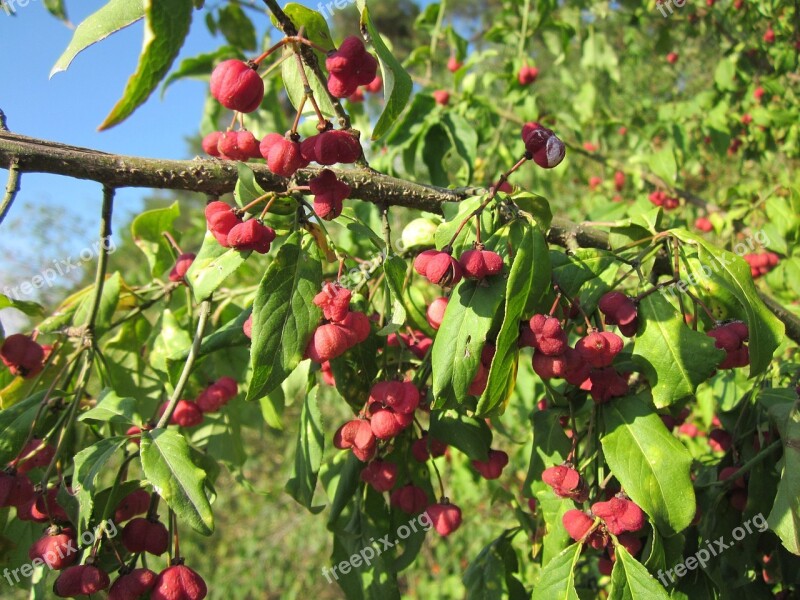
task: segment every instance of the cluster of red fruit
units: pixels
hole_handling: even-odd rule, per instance
[[[380,493],[392,491],[389,504],[409,514],[420,514],[424,509],[438,533],[446,537],[458,528],[462,518],[461,509],[446,498],[442,498],[439,503],[429,504],[428,496],[422,488],[409,483],[395,489],[398,476],[398,464],[377,457],[382,442],[388,444],[384,447],[391,452],[391,442],[413,423],[416,410],[421,408],[421,394],[411,381],[380,381],[372,387],[366,406],[359,416],[343,424],[334,435],[334,447],[345,450],[351,450],[360,461],[369,463],[361,471],[361,479]],[[432,437],[424,430],[418,438],[411,443],[411,454],[416,461],[422,462],[445,455],[448,449],[446,444]],[[497,479],[510,459],[504,451],[490,449],[486,460],[472,460],[473,468],[486,479]]]
[[[30,337],[23,334],[14,334],[7,337],[0,348],[0,358],[14,376],[20,376],[24,378],[31,378],[40,373],[47,358],[49,348],[39,344]]]
[[[751,274],[754,279],[762,276],[773,270],[778,264],[780,259],[779,255],[772,252],[761,252],[759,253],[753,253],[744,255],[743,258],[750,266]]]
[[[716,348],[726,350],[726,356],[717,368],[721,369],[732,369],[747,366],[750,362],[748,346],[744,344],[749,338],[749,330],[747,325],[739,320],[717,326],[707,332],[707,335],[714,338]]]
[[[170,419],[171,424],[183,427],[193,427],[203,422],[204,414],[218,411],[238,394],[238,384],[233,378],[225,376],[219,379],[204,389],[194,401],[182,399],[178,401]],[[163,403],[159,409],[159,416],[163,414],[169,403]],[[137,428],[132,428],[127,431],[130,436],[140,433]]]
[[[371,327],[368,317],[363,313],[356,311],[351,311],[349,307],[351,296],[351,292],[337,283],[326,283],[320,293],[315,296],[314,303],[322,309],[324,318],[327,322],[318,326],[309,341],[305,351],[305,356],[320,364],[340,356],[354,346],[364,341],[369,335]]]
[[[650,202],[656,206],[661,206],[667,211],[676,209],[680,204],[679,199],[668,195],[667,193],[662,190],[656,190],[651,192],[648,197]]]
[[[275,231],[254,218],[243,221],[240,211],[221,201],[213,201],[206,206],[205,213],[208,229],[221,246],[242,251],[255,251],[262,254],[268,253],[271,245],[275,238]]]
[[[483,249],[481,245],[474,249],[465,251],[457,262],[452,256],[450,248],[439,251],[432,249],[423,251],[415,258],[414,267],[417,273],[427,278],[431,283],[445,287],[455,286],[464,277],[472,279],[481,279],[501,273],[503,268],[503,260],[497,253]]]

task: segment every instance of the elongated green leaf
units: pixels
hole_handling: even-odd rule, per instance
[[[372,22],[366,0],[357,0],[357,5],[361,15],[360,21],[362,32],[366,31],[380,63],[384,88],[385,104],[383,112],[373,130],[372,139],[377,140],[386,134],[405,108],[411,95],[413,84],[411,78],[402,65],[388,48]]]
[[[293,474],[291,478],[286,485],[286,491],[299,503],[313,513],[321,511],[325,506],[312,507],[312,504],[324,449],[324,432],[322,424],[322,419],[317,401],[317,394],[318,388],[314,387],[306,396],[300,418]]]
[[[16,457],[22,449],[36,415],[39,404],[44,396],[44,392],[40,392],[5,409],[0,412],[0,464],[5,465]]]
[[[29,316],[39,317],[44,315],[44,307],[37,303],[30,301],[14,300],[3,294],[0,294],[0,309],[7,308],[14,308]]]
[[[447,135],[455,152],[462,160],[466,168],[467,174],[466,180],[459,183],[467,184],[471,183],[473,176],[478,144],[478,136],[473,124],[469,123],[466,119],[455,113],[451,112],[446,112],[441,118],[439,122]]]
[[[210,535],[214,528],[213,514],[204,489],[206,473],[195,465],[190,456],[190,448],[184,437],[178,431],[163,429],[155,429],[150,431],[143,431],[141,439],[141,463],[146,478],[153,486],[156,492],[175,512],[179,518],[203,535]]]
[[[378,332],[379,335],[388,335],[399,330],[405,322],[407,313],[404,302],[403,287],[407,269],[407,263],[401,258],[395,255],[391,255],[386,258],[383,265],[386,276],[385,280],[392,299],[392,312],[391,317],[385,327]]]
[[[641,394],[615,399],[602,406],[606,434],[601,441],[606,460],[613,473],[631,499],[649,515],[664,536],[668,536],[687,528],[694,517],[696,510],[695,495],[690,476],[691,456],[687,449],[671,434],[650,404],[647,396]]]
[[[66,10],[64,4],[64,0],[44,0],[43,4],[50,13],[57,18],[63,21],[67,21],[67,15]]]
[[[59,58],[50,73],[50,77],[59,72],[66,70],[77,54],[88,47],[144,17],[144,0],[111,0],[100,9],[88,17],[78,25],[66,50]]]
[[[202,246],[185,277],[192,289],[195,300],[200,302],[210,297],[217,288],[247,260],[251,252],[241,252],[231,248],[225,248],[220,245],[211,233],[207,232],[204,238]]]
[[[786,549],[796,555],[800,555],[800,408],[797,404],[790,412],[781,433],[783,438],[784,457],[783,462],[783,470],[774,504],[768,518],[768,523],[771,529],[780,537],[783,544]]]
[[[569,546],[547,564],[542,571],[538,581],[534,586],[532,600],[579,600],[575,587],[575,575],[574,570],[580,556],[582,544],[576,543]]]
[[[298,30],[302,27],[306,37],[327,51],[333,50],[335,46],[326,20],[320,13],[292,1],[284,7],[284,11]],[[303,104],[305,113],[313,113],[314,109],[310,102],[302,103],[305,97],[304,82],[299,70],[297,60],[290,55],[283,63],[281,69],[283,82],[292,105],[296,108]],[[306,77],[314,93],[317,104],[323,114],[329,117],[335,116],[335,111],[325,86],[308,67],[304,65]],[[314,50],[319,63],[324,66],[326,55]],[[283,52],[285,57],[294,52],[291,48],[286,47]],[[272,20],[275,27],[280,26],[273,15]]]
[[[687,326],[681,314],[659,293],[654,293],[642,299],[639,305],[639,319],[642,324],[633,349],[634,361],[648,378],[656,407],[661,408],[693,395],[699,384],[705,381],[714,373],[716,365],[724,359],[724,351],[717,349],[712,338]]]
[[[310,237],[303,240],[301,233],[294,233],[283,245],[261,281],[254,303],[251,356],[253,375],[246,399],[253,400],[271,392],[292,372],[302,359],[306,346],[320,319],[321,311],[313,302],[314,297],[321,287],[322,277],[322,268],[316,247]]]
[[[607,287],[603,280],[603,275],[614,268],[615,260],[614,254],[608,251],[593,249],[578,249],[568,256],[561,251],[552,250],[550,256],[553,268],[552,275],[553,281],[558,284],[562,292],[568,297],[576,297],[578,293],[587,289],[591,290],[598,296],[605,292]]]
[[[104,439],[82,450],[74,456],[73,489],[77,488],[77,498],[79,506],[78,536],[91,527],[91,519],[95,495],[97,494],[97,477],[107,463],[128,441],[127,436],[119,436]]]
[[[483,348],[493,321],[500,307],[505,291],[505,278],[497,276],[481,281],[464,281],[456,287],[448,303],[443,320],[432,347],[432,366],[434,401],[435,407],[443,406],[447,400],[463,403],[467,396],[467,391],[477,370]]]
[[[431,437],[457,448],[474,460],[486,460],[492,441],[492,433],[485,420],[467,416],[452,409],[432,412],[429,432]]]
[[[247,16],[242,8],[237,4],[229,4],[219,10],[218,21],[218,25],[220,30],[230,44],[234,47],[240,48],[244,50],[255,50],[257,42],[257,34],[253,23]]]
[[[152,276],[157,279],[175,262],[168,242],[162,233],[172,231],[174,222],[180,215],[180,210],[178,202],[174,202],[170,207],[146,211],[138,215],[131,224],[131,232],[133,240],[145,255],[150,266]]]
[[[678,229],[671,231],[676,237],[697,248],[697,258],[711,276],[700,277],[701,283],[712,282],[734,296],[737,304],[735,317],[740,318],[748,324],[749,332],[750,377],[764,373],[771,362],[773,354],[783,340],[785,329],[783,323],[772,314],[760,298],[751,277],[749,266],[743,259],[730,252],[713,246],[703,238],[687,231]]]
[[[506,286],[503,322],[495,344],[496,350],[490,368],[487,386],[478,404],[475,414],[482,416],[496,410],[501,414],[504,412],[516,381],[517,362],[519,354],[518,342],[520,321],[523,315],[535,282],[541,284],[545,277],[549,283],[550,275],[549,258],[542,234],[534,224],[526,221],[517,221],[512,224],[510,236],[510,245],[514,250],[510,272]]]
[[[190,26],[193,7],[191,0],[144,0],[145,18],[145,28],[143,46],[136,71],[128,81],[122,97],[99,127],[100,130],[107,129],[123,121],[150,96],[167,73],[181,48]]]
[[[100,394],[94,407],[80,415],[79,420],[100,423],[119,423],[129,425],[142,422],[137,417],[138,413],[137,406],[138,402],[135,398],[118,396],[112,389],[104,389]]]
[[[466,589],[466,599],[494,600],[501,600],[510,597],[509,587],[518,584],[512,574],[518,569],[518,561],[510,542],[514,534],[508,531],[483,548],[464,573],[462,580]]]
[[[608,600],[667,600],[671,597],[664,588],[653,577],[642,564],[632,557],[623,545],[616,545],[615,550],[616,559],[612,575],[612,589]]]
[[[108,330],[117,307],[123,282],[120,274],[116,272],[105,279],[94,324],[94,335],[98,339]],[[87,295],[78,307],[73,318],[73,324],[78,327],[88,324],[94,299],[94,289],[91,294]]]

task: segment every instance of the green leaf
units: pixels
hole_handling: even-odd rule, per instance
[[[467,170],[467,179],[461,183],[467,184],[471,183],[474,171],[474,165],[476,160],[478,143],[478,134],[473,124],[469,123],[466,119],[455,113],[451,112],[445,112],[438,121],[450,139],[451,144],[456,153],[462,160]]]
[[[378,140],[386,134],[403,111],[406,106],[411,95],[413,84],[410,76],[388,48],[372,22],[366,0],[357,0],[357,6],[361,14],[360,21],[362,32],[366,31],[380,63],[384,89],[385,104],[384,109],[373,130],[372,140]]]
[[[528,473],[522,489],[528,490],[533,483],[541,480],[541,473],[548,468],[563,463],[569,454],[571,447],[571,442],[564,432],[563,428],[559,425],[559,414],[556,410],[538,411],[533,412],[532,420],[533,424],[533,441]]]
[[[592,290],[598,297],[607,290],[607,285],[601,280],[605,272],[615,267],[615,255],[610,251],[591,249],[579,249],[568,255],[561,251],[551,250],[550,256],[553,267],[552,274],[553,281],[558,284],[564,295],[568,297],[576,297],[581,291]]]
[[[688,527],[695,515],[696,509],[695,495],[690,476],[691,456],[687,449],[670,433],[643,393],[614,399],[602,407],[606,433],[601,440],[605,458],[611,470],[631,499],[647,513],[655,523],[662,535],[669,536]]]
[[[43,4],[48,11],[54,16],[59,19],[63,21],[68,21],[66,10],[64,4],[64,0],[44,0]]]
[[[466,589],[466,599],[497,600],[505,599],[510,597],[509,587],[519,583],[511,576],[518,568],[517,558],[511,543],[515,530],[507,530],[504,534],[487,545],[469,565],[463,576],[463,582]]]
[[[80,415],[78,421],[88,421],[98,423],[117,423],[127,425],[142,424],[138,414],[139,401],[135,398],[129,397],[120,397],[111,389],[106,388],[101,392],[94,407]]]
[[[149,357],[149,364],[155,370],[166,375],[169,375],[168,364],[168,358],[178,355],[191,347],[192,339],[188,332],[183,328],[171,310],[166,309],[161,313],[159,322],[155,330],[158,334]]]
[[[321,14],[300,4],[292,2],[284,6],[284,11],[298,30],[302,27],[306,38],[328,51],[335,49],[327,22]],[[297,59],[291,56],[293,52],[291,48],[285,47],[283,51],[283,57],[289,56],[283,63],[281,68],[282,78],[290,101],[295,108],[299,107],[303,102],[305,97],[304,84],[298,66]],[[318,105],[323,114],[329,117],[335,116],[335,111],[326,87],[321,83],[310,69],[304,64],[306,77],[313,91]],[[313,113],[313,107],[310,102],[304,102],[304,113]],[[325,64],[325,55],[315,50],[318,61],[321,65]],[[277,21],[273,15],[271,20],[275,26],[280,27]]]
[[[35,419],[40,403],[44,396],[44,392],[40,392],[10,407],[0,411],[0,464],[5,465],[17,457],[24,445]]]
[[[241,252],[235,249],[222,247],[210,232],[207,232],[200,250],[188,271],[185,278],[191,287],[196,302],[200,302],[210,297],[212,293],[222,285],[224,281],[244,264],[251,252]]]
[[[330,361],[332,372],[334,376],[336,388],[339,393],[356,412],[367,402],[373,382],[377,376],[379,370],[378,361],[379,352],[378,339],[375,334],[371,333],[366,340],[350,349],[345,354]]]
[[[131,224],[132,239],[145,255],[150,266],[151,275],[155,278],[160,277],[166,270],[172,266],[175,260],[169,244],[162,233],[172,231],[174,222],[180,215],[179,203],[175,201],[170,207],[146,211],[138,215]]]
[[[699,263],[709,270],[711,277],[700,278],[700,284],[712,283],[734,297],[737,304],[737,316],[747,323],[749,331],[750,378],[766,372],[772,360],[773,354],[784,338],[785,328],[782,322],[768,309],[760,298],[751,277],[749,265],[741,258],[732,253],[714,246],[701,237],[687,231],[678,229],[670,232],[686,243],[696,247]]]
[[[386,276],[385,280],[392,299],[392,313],[385,327],[378,332],[378,335],[388,335],[399,330],[406,321],[407,313],[404,303],[404,299],[403,288],[407,270],[407,263],[401,258],[395,255],[391,255],[386,258],[383,265],[384,272]]]
[[[240,53],[237,49],[230,46],[222,46],[214,51],[187,58],[181,61],[178,67],[164,80],[161,90],[162,97],[170,85],[176,81],[185,78],[191,78],[207,80],[212,72],[215,65],[223,60],[231,58],[245,59],[244,55]],[[212,97],[210,97],[217,107],[222,106]]]
[[[615,555],[616,559],[612,573],[612,589],[608,600],[667,600],[671,597],[667,592],[653,577],[641,563],[631,556],[624,546],[617,544],[615,548]]]
[[[74,457],[73,488],[77,487],[77,498],[80,508],[77,535],[80,536],[91,527],[91,519],[93,508],[94,498],[98,491],[96,487],[98,476],[108,462],[130,439],[126,436],[117,436],[104,439],[78,452]]]
[[[716,366],[724,359],[725,353],[715,347],[714,339],[687,326],[681,314],[659,293],[648,294],[639,304],[640,330],[633,349],[633,360],[646,376],[651,386],[655,407],[662,408],[695,394],[698,385],[706,381],[714,374]]]
[[[321,464],[321,460],[324,448],[324,433],[321,416],[317,400],[318,387],[316,385],[307,395],[301,412],[295,457],[293,475],[286,485],[286,491],[299,503],[313,513],[317,513],[324,509],[324,505],[313,507],[312,503]]]
[[[438,411],[433,411],[431,415],[429,433],[431,437],[459,449],[471,459],[476,460],[487,460],[488,454],[492,440],[492,433],[485,420],[467,416],[453,409]]]
[[[667,145],[653,155],[649,157],[649,165],[653,173],[669,184],[675,183],[677,180],[678,167],[676,161],[674,151],[671,145]]]
[[[56,62],[50,73],[50,77],[59,72],[66,70],[77,54],[97,42],[143,18],[145,13],[143,0],[110,0],[103,7],[88,17],[78,25],[66,50]]]
[[[178,517],[189,525],[196,531],[204,535],[210,535],[214,529],[213,513],[204,490],[205,472],[194,464],[190,456],[190,448],[185,438],[177,431],[165,429],[154,429],[150,431],[143,431],[141,439],[141,463],[146,478],[153,486],[156,492],[175,512]]]
[[[143,45],[136,72],[129,79],[122,97],[99,127],[100,131],[110,128],[124,120],[149,97],[167,73],[182,46],[190,26],[193,7],[191,0],[144,0],[145,16],[145,28]]]
[[[242,8],[236,4],[229,4],[219,10],[218,17],[218,25],[219,29],[231,46],[245,50],[255,50],[257,43],[257,34],[254,26],[252,22],[247,16]]]
[[[505,279],[499,275],[482,281],[463,281],[455,288],[448,303],[442,323],[437,333],[432,349],[432,367],[434,402],[435,407],[443,406],[448,399],[462,404],[467,396],[467,391],[476,373],[489,330],[502,302],[505,289]]]
[[[785,548],[796,555],[800,555],[800,410],[797,404],[789,414],[782,431],[784,454],[781,478],[773,506],[768,518],[768,523],[770,527],[780,538]]]
[[[505,292],[505,304],[503,322],[495,343],[496,351],[490,367],[487,386],[479,401],[476,411],[476,415],[483,416],[497,409],[502,415],[515,385],[519,351],[518,342],[520,321],[524,314],[532,290],[546,289],[550,279],[549,257],[543,235],[535,224],[527,221],[516,221],[511,225],[510,238],[510,246],[515,250]]]
[[[579,600],[575,587],[575,568],[581,553],[582,544],[576,543],[569,546],[547,564],[541,572],[538,582],[534,586],[532,600]]]
[[[14,300],[3,294],[0,294],[0,309],[9,308],[14,308],[29,316],[36,317],[44,316],[44,307],[36,302],[30,301]]]
[[[117,307],[123,282],[120,274],[116,272],[108,278],[104,282],[97,313],[94,323],[94,335],[97,340],[108,330]],[[91,314],[91,308],[94,301],[94,288],[91,294],[87,295],[78,307],[73,318],[73,325],[78,326],[87,325]]]
[[[321,286],[322,278],[322,268],[318,253],[310,237],[303,240],[301,233],[294,233],[284,243],[261,281],[254,303],[253,316],[251,359],[253,375],[247,396],[249,401],[271,392],[290,374],[303,358],[306,346],[319,322],[321,311],[312,301]]]

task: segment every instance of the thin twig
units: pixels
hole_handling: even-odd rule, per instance
[[[20,177],[21,173],[18,161],[12,161],[9,167],[9,175],[4,197],[2,202],[0,205],[0,223],[1,225],[9,211],[20,188]]]

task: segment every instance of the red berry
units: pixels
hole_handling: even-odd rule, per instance
[[[666,55],[666,59],[669,64],[674,64],[678,62],[679,56],[676,52],[671,52]]]
[[[219,411],[227,402],[230,398],[224,389],[216,385],[211,385],[200,393],[196,399],[195,403],[203,413],[211,413]]]
[[[31,560],[42,559],[52,570],[61,570],[73,564],[78,559],[78,546],[74,531],[70,529],[51,528],[50,531],[33,543],[29,550],[28,556]]]
[[[441,503],[431,505],[426,509],[426,513],[438,533],[445,537],[457,530],[461,524],[462,520],[462,514],[461,510],[457,505],[449,503],[445,498]]]
[[[373,433],[369,422],[363,419],[354,419],[341,426],[337,431],[334,437],[334,446],[339,449],[351,449],[356,457],[363,462],[369,461],[375,454],[377,441]]]
[[[623,346],[623,340],[618,336],[610,332],[593,332],[578,341],[575,346],[575,350],[583,360],[591,366],[597,368],[605,367],[610,365],[615,357],[621,350]]]
[[[615,397],[620,397],[626,395],[629,389],[628,385],[627,378],[620,375],[610,366],[605,368],[592,370],[589,375],[589,379],[591,384],[590,392],[594,402],[599,404],[604,403]]]
[[[460,263],[453,258],[449,253],[432,250],[426,250],[417,256],[414,263],[414,268],[419,274],[424,276],[432,283],[445,287],[456,285],[462,279],[462,269]]]
[[[234,398],[238,393],[238,385],[235,379],[227,376],[223,376],[216,381],[213,385],[218,387],[222,389],[226,395],[226,401]]]
[[[55,449],[52,445],[44,443],[41,439],[34,438],[28,442],[15,460],[8,464],[16,469],[19,474],[25,474],[34,469],[48,466],[55,454]]]
[[[388,381],[383,381],[377,383],[372,387],[368,401],[369,406],[376,403],[384,407],[388,407],[399,413],[408,414],[413,413],[419,405],[420,399],[419,391],[412,382]]]
[[[448,298],[444,297],[439,297],[432,302],[429,306],[426,314],[428,323],[434,330],[438,330],[443,320],[448,303]]]
[[[243,332],[248,339],[252,339],[252,327],[253,317],[251,313],[243,324]]]
[[[220,153],[218,147],[219,141],[224,132],[216,131],[205,136],[202,141],[201,144],[203,151],[209,155],[215,157],[219,157]]]
[[[108,588],[110,581],[108,574],[104,571],[93,565],[79,565],[70,567],[61,572],[54,583],[53,589],[56,596],[64,598],[68,598],[94,594],[99,592]]]
[[[631,532],[639,530],[644,525],[645,521],[644,513],[635,503],[628,499],[623,497],[615,497],[606,502],[597,502],[591,506],[592,512],[597,516],[603,519],[608,531],[614,535],[618,535],[624,532]]]
[[[364,91],[375,94],[381,91],[383,87],[383,82],[381,77],[377,75],[369,84],[364,87]]]
[[[239,60],[229,59],[217,65],[211,75],[210,86],[212,95],[224,106],[229,109],[245,113],[254,112],[260,105],[264,96],[264,84],[256,70],[249,65]]]
[[[542,354],[555,357],[563,354],[567,348],[567,336],[563,329],[559,320],[553,317],[541,314],[535,314],[531,319],[529,323],[533,336],[533,347]]]
[[[696,229],[697,229],[703,232],[709,232],[713,230],[713,225],[710,220],[706,217],[698,217],[695,221],[694,225]]]
[[[30,520],[43,523],[49,521],[58,521],[67,522],[70,520],[64,508],[58,503],[57,498],[60,486],[56,486],[48,489],[46,493],[36,492],[31,500],[29,509],[28,509]],[[18,515],[21,519],[25,520],[19,513],[25,509],[18,507]]]
[[[763,97],[765,94],[765,90],[764,88],[759,86],[754,90],[753,95],[756,101],[756,102],[760,102]]]
[[[215,201],[210,203],[206,206],[205,213],[208,229],[223,247],[229,247],[227,239],[231,229],[242,222],[240,217],[234,211],[234,209],[224,202]]]
[[[402,421],[398,419],[397,414],[393,409],[387,408],[378,408],[371,411],[370,418],[370,428],[377,439],[390,439],[395,437],[405,428]]]
[[[614,176],[615,188],[617,191],[621,191],[624,187],[626,178],[624,173],[621,171],[616,171]]]
[[[321,325],[317,328],[309,341],[305,352],[305,356],[318,363],[325,362],[342,355],[351,347],[350,340],[348,333],[339,325],[330,323]]]
[[[274,230],[262,224],[256,219],[250,219],[234,226],[229,232],[227,238],[228,246],[241,251],[255,251],[262,254],[267,254],[276,236]]]
[[[377,459],[368,464],[361,472],[361,480],[367,483],[380,493],[386,492],[392,489],[395,485],[397,474],[397,466],[396,464]]]
[[[509,463],[509,456],[503,451],[490,449],[488,455],[488,459],[485,461],[472,460],[472,465],[481,475],[483,478],[491,480],[499,478],[504,468]]]
[[[11,507],[17,507],[29,502],[34,498],[34,489],[33,485],[27,476],[17,473],[10,473],[6,471],[0,471],[0,508]]]
[[[326,283],[323,287],[322,291],[315,296],[313,300],[314,304],[323,309],[324,317],[330,321],[338,322],[343,320],[348,315],[351,296],[351,292],[337,283]]]
[[[555,135],[553,131],[543,126],[537,122],[529,122],[522,128],[522,137],[526,150],[526,156],[542,168],[552,168],[560,164],[565,156],[565,144]]]
[[[348,349],[366,340],[371,330],[369,318],[363,313],[356,311],[350,311],[338,325],[342,328],[348,341]]]
[[[44,355],[44,350],[42,346],[24,334],[13,334],[5,339],[0,350],[0,358],[13,375],[29,379],[38,374],[43,369]]]
[[[343,130],[330,130],[308,138],[301,143],[301,152],[303,159],[309,162],[316,162],[327,167],[338,163],[347,164],[356,162],[362,156],[362,149],[360,143],[356,137]]]
[[[157,577],[150,596],[150,600],[203,600],[207,594],[207,587],[201,576],[191,569],[183,565],[175,565],[169,567],[160,573]]]
[[[532,360],[532,366],[535,373],[543,379],[562,378],[567,374],[567,361],[565,355],[549,356],[537,351],[534,354]]]
[[[608,292],[602,296],[598,303],[598,308],[606,317],[606,323],[610,325],[631,326],[638,326],[637,320],[638,314],[638,310],[635,302],[629,297],[619,292]]]
[[[733,439],[730,433],[722,429],[715,428],[709,433],[708,438],[711,449],[716,452],[727,452],[732,447]]]
[[[459,260],[464,277],[475,279],[482,279],[491,275],[496,275],[502,272],[503,264],[502,258],[496,253],[491,251],[474,249],[465,251],[461,256]]]
[[[145,490],[139,489],[132,492],[120,501],[116,509],[114,517],[115,522],[119,523],[127,521],[137,515],[147,513],[151,499],[151,495]]]
[[[423,432],[420,438],[416,440],[412,443],[411,449],[413,457],[419,462],[425,462],[430,458],[436,458],[444,455],[447,450],[447,444],[431,437],[427,432]]]
[[[170,420],[171,424],[183,427],[192,427],[200,424],[203,420],[203,414],[200,408],[196,403],[183,399],[178,401]],[[161,408],[161,414],[166,409],[167,403],[164,403]]]
[[[146,594],[154,587],[157,576],[153,571],[145,568],[138,568],[126,574],[122,575],[111,585],[107,600],[137,600]]]
[[[359,86],[371,84],[376,76],[378,65],[377,59],[367,52],[362,40],[354,36],[350,36],[345,39],[337,50],[329,55],[326,60],[326,67],[329,72],[328,89],[332,95],[338,98],[345,98],[354,94]]]
[[[582,511],[575,509],[570,509],[562,516],[562,522],[567,532],[573,540],[580,541],[583,539],[594,524],[594,519]]]
[[[447,63],[447,68],[450,72],[454,73],[459,70],[463,66],[463,62],[459,61],[455,56],[450,56]]]
[[[518,74],[518,81],[522,86],[526,86],[531,84],[535,82],[539,74],[539,70],[535,67],[523,66],[520,70]]]
[[[390,496],[390,505],[398,508],[407,514],[414,515],[421,513],[428,504],[428,499],[424,490],[412,484],[409,484],[396,489]]]
[[[192,253],[185,253],[178,256],[175,264],[169,274],[169,280],[175,282],[182,282],[188,270],[196,257],[196,254]]]
[[[765,32],[763,36],[764,43],[771,44],[775,42],[775,34],[773,29],[772,28],[768,28]]]
[[[312,194],[314,194],[314,210],[317,216],[325,220],[330,220],[339,216],[342,210],[342,201],[350,196],[351,190],[350,186],[338,180],[334,172],[328,169],[324,169],[320,174],[309,181],[309,186]]]
[[[450,93],[446,90],[436,90],[431,93],[436,103],[442,106],[447,106],[450,101]]]
[[[576,469],[566,465],[558,465],[546,469],[542,474],[542,481],[551,487],[557,496],[567,498],[571,498],[578,502],[584,502],[588,497],[588,490],[585,482]]]
[[[128,551],[132,553],[147,552],[158,556],[166,552],[169,546],[169,533],[166,527],[162,523],[145,518],[139,517],[128,522],[123,529],[121,536],[123,544]]]
[[[309,162],[303,158],[301,151],[301,144],[295,141],[289,140],[277,133],[271,133],[264,137],[259,146],[260,155],[267,161],[268,168],[274,173],[283,177],[292,177],[298,169],[305,168]]]

